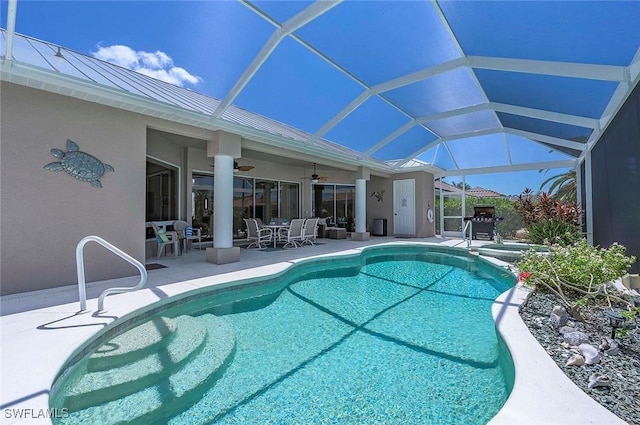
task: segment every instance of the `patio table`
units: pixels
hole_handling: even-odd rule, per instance
[[[281,225],[273,224],[266,224],[268,225],[263,225],[264,228],[269,228],[272,232],[273,248],[277,248],[276,247],[277,240],[276,237],[279,233],[279,230],[284,228],[288,228],[289,226],[290,225],[279,224]]]

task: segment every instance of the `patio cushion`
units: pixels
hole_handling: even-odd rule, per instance
[[[170,242],[169,238],[168,237],[163,229],[158,229],[157,232],[158,243],[166,243]]]

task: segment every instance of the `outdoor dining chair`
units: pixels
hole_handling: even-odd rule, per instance
[[[305,221],[302,234],[302,239],[301,244],[310,243],[308,244],[315,245],[316,237],[317,237],[318,218],[310,218]]]
[[[295,247],[301,246],[302,242],[304,219],[292,219],[290,223],[289,227],[281,229],[279,236],[280,240],[285,241],[284,249],[290,246]]]
[[[178,255],[179,243],[178,236],[176,232],[166,232],[155,223],[151,222],[151,227],[153,228],[157,243],[157,259],[159,259],[164,250],[166,256],[166,246],[173,246],[174,257]]]
[[[266,248],[273,240],[273,233],[271,229],[265,228],[259,228],[256,219],[244,219],[247,227],[247,241],[251,243],[247,247],[247,249],[254,246],[260,249]]]
[[[192,243],[192,241],[197,240],[199,241],[198,249],[201,249],[201,228],[193,228],[188,222],[181,220],[176,220],[173,225],[175,231],[178,232],[179,238],[186,242],[185,250],[188,251]]]

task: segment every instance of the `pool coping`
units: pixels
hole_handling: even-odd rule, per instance
[[[125,318],[158,302],[157,288],[146,288],[136,292],[111,296],[107,314],[77,314],[77,302],[31,310],[0,317],[2,373],[0,384],[0,422],[10,424],[51,424],[48,415],[49,390],[63,365],[103,329],[117,319]],[[498,330],[510,352],[515,366],[515,381],[513,390],[504,406],[488,424],[494,425],[503,424],[622,424],[626,423],[595,401],[569,380],[530,333],[519,315],[519,308],[529,295],[525,287],[517,286],[498,296],[492,307],[492,313]],[[245,279],[254,279],[282,273],[296,263],[316,258],[357,255],[370,247],[360,247],[320,255],[168,284],[161,287],[163,294],[168,298],[197,289],[203,290]],[[401,241],[370,245],[376,247],[387,245],[420,245],[443,248],[439,243]],[[480,260],[505,270],[509,264],[490,257],[478,256]],[[89,299],[88,308],[97,311],[97,297]],[[29,416],[23,419],[16,418],[16,413]],[[57,332],[37,332],[43,330],[54,330]],[[24,364],[30,364],[27,374]]]

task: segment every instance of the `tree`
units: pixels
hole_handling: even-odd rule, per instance
[[[460,189],[463,189],[463,186],[465,190],[471,189],[471,187],[469,184],[461,182],[455,183],[457,182],[452,181],[452,185]]]
[[[576,171],[568,171],[568,172],[550,177],[541,184],[540,188],[541,192],[545,186],[549,184],[548,192],[550,196],[559,201],[568,202],[576,202],[577,198],[577,192]]]

